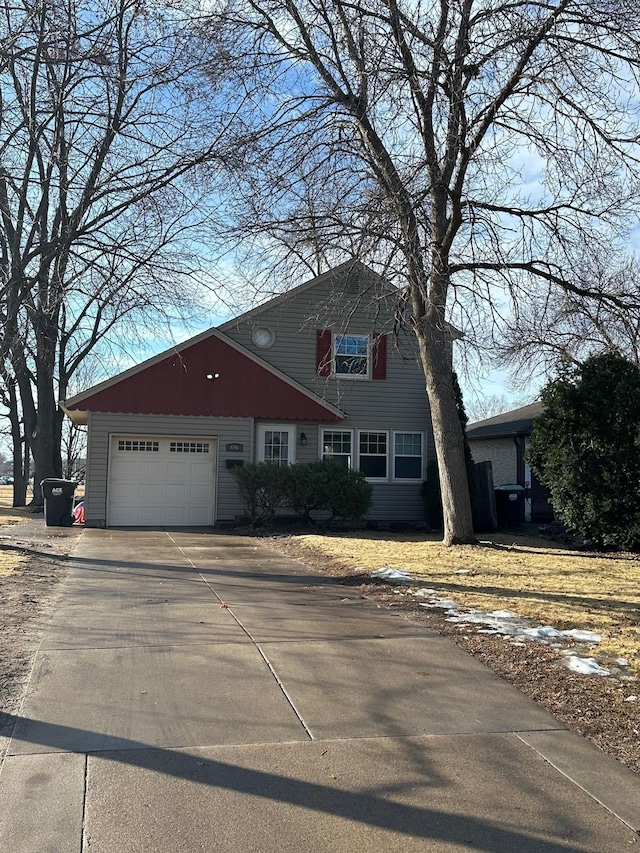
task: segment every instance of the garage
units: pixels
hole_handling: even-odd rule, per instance
[[[215,438],[171,436],[112,435],[110,440],[108,502],[108,526],[187,526],[210,525],[214,523],[217,443]]]

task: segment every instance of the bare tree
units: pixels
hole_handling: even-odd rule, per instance
[[[494,345],[499,364],[510,367],[513,383],[522,385],[536,379],[550,379],[570,365],[581,365],[588,357],[605,352],[617,353],[640,366],[640,270],[637,258],[631,258],[619,264],[607,253],[596,257],[592,252],[583,263],[574,267],[574,279],[583,287],[596,287],[604,293],[627,293],[632,298],[623,306],[610,301],[595,301],[570,291],[547,292],[538,290],[533,292],[528,303],[523,304],[501,331]]]
[[[40,479],[62,474],[60,445],[62,418],[55,399],[65,396],[70,379],[87,354],[126,315],[179,310],[193,303],[193,277],[201,263],[192,240],[214,209],[206,200],[207,187],[197,171],[202,164],[226,159],[221,142],[230,116],[211,107],[216,75],[211,49],[186,34],[187,17],[175,9],[142,0],[63,0],[17,0],[3,7],[0,36],[0,359],[6,363],[17,387],[25,434],[35,461],[36,504]]]
[[[579,285],[570,273],[579,249],[586,242],[616,246],[638,197],[638,71],[640,59],[640,18],[628,0],[609,0],[514,3],[498,0],[240,0],[208,15],[209,29],[227,44],[230,69],[250,99],[242,115],[254,144],[244,149],[243,172],[235,195],[234,224],[249,250],[280,277],[284,265],[316,270],[346,255],[362,258],[405,289],[407,321],[416,335],[430,403],[440,472],[447,544],[473,540],[462,440],[447,357],[447,320],[462,325],[470,339],[474,329],[507,315],[513,302],[526,301],[532,280],[586,298],[601,298],[599,287]],[[608,293],[609,302],[622,305],[624,293]]]

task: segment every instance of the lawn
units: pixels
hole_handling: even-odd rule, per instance
[[[415,586],[435,588],[446,598],[453,598],[461,607],[488,610],[509,609],[539,625],[550,625],[562,629],[578,628],[594,631],[602,635],[599,653],[628,658],[631,668],[640,676],[640,554],[604,554],[571,550],[541,538],[509,534],[493,534],[477,545],[445,548],[435,536],[359,532],[351,534],[295,535],[289,540],[298,548],[323,554],[342,573],[365,573],[384,567],[408,571],[415,579]]]
[[[20,524],[29,520],[34,517],[29,510],[25,508],[14,508],[11,506],[13,497],[13,491],[11,486],[0,486],[0,528],[10,525]],[[0,548],[0,576],[10,574],[18,564],[20,564],[24,558],[14,552],[10,552],[5,551]],[[7,536],[7,531],[0,530],[0,536]]]

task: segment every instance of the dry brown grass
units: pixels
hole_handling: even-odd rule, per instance
[[[433,536],[359,532],[345,535],[302,535],[294,537],[296,544],[304,548],[322,552],[347,571],[369,571],[385,567],[409,571],[419,586],[436,588],[443,597],[455,599],[462,608],[509,609],[539,625],[552,625],[562,629],[577,628],[595,631],[604,637],[598,650],[606,655],[627,657],[634,672],[640,673],[640,554],[602,554],[565,549],[540,538],[516,535],[491,535],[490,540],[477,545],[446,548]]]
[[[17,524],[28,521],[33,517],[30,511],[26,508],[14,508],[11,506],[13,497],[13,491],[11,486],[0,486],[0,527]],[[0,549],[0,576],[8,575],[23,561],[23,557],[13,552]]]

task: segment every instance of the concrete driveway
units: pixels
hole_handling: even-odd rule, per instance
[[[215,850],[248,853],[467,851],[498,853],[614,853],[640,841],[640,779],[576,735],[452,643],[265,548],[252,539],[197,531],[87,530],[81,536],[61,598],[42,643],[0,778],[0,850],[13,853],[180,853]]]

